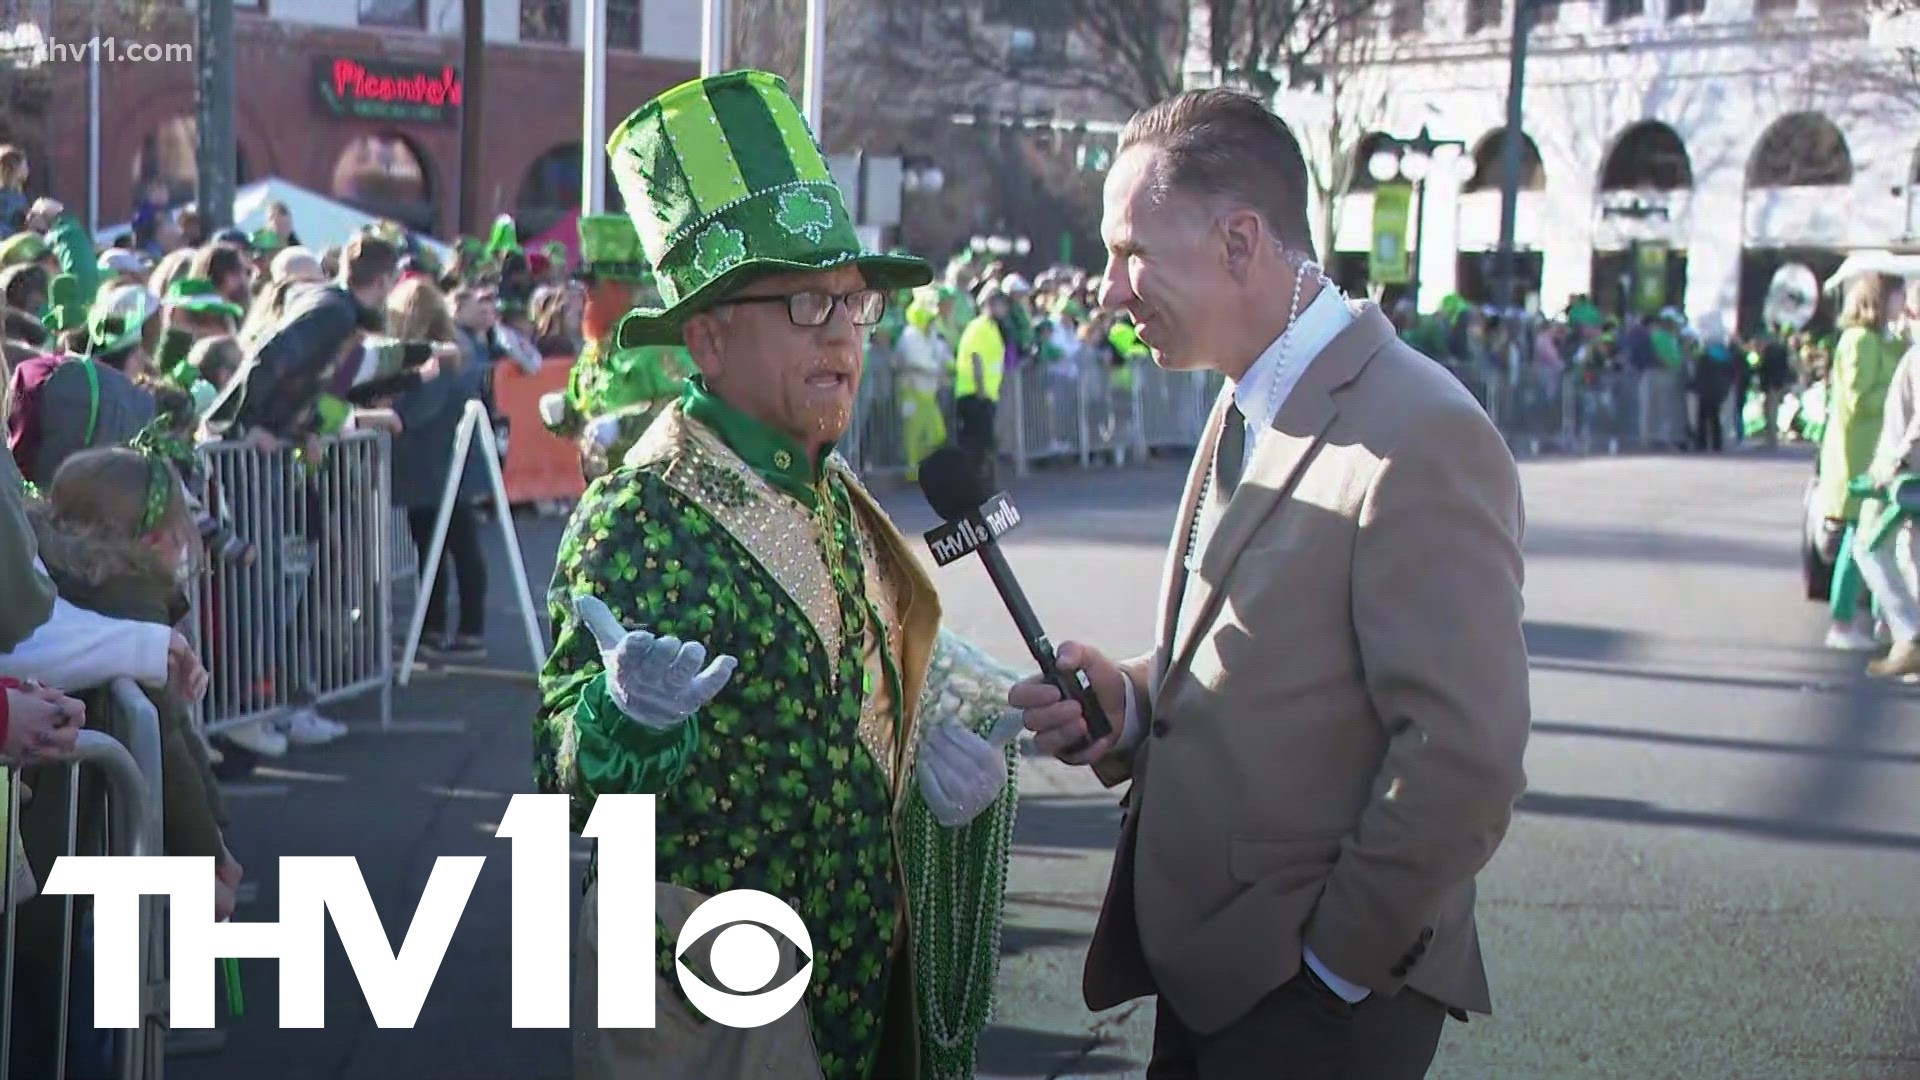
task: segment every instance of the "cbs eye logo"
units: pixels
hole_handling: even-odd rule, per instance
[[[755,890],[732,890],[709,898],[692,912],[678,934],[675,955],[677,980],[685,996],[701,1013],[721,1024],[736,1028],[757,1028],[778,1020],[797,1004],[808,988],[814,961],[811,937],[797,913],[777,897]],[[725,989],[714,989],[688,967],[685,958],[690,948],[717,928],[710,950],[708,967]],[[768,929],[779,931],[797,946],[804,962],[795,975],[778,986],[769,986],[778,973],[782,949]]]

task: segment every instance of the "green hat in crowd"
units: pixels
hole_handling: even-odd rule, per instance
[[[646,256],[632,222],[623,214],[582,215],[578,220],[581,257],[579,273],[582,277],[605,278],[639,281],[649,277]]]
[[[276,252],[285,246],[283,240],[275,230],[270,228],[263,228],[256,231],[251,235],[250,242],[255,252],[262,254]]]
[[[488,256],[498,258],[509,252],[519,252],[521,248],[517,236],[517,229],[512,216],[503,213],[496,217],[485,251]]]
[[[126,284],[101,292],[88,315],[87,324],[90,355],[113,355],[141,341],[145,325],[160,309],[160,305],[147,289],[140,285]]]
[[[69,274],[60,274],[51,279],[48,291],[47,309],[42,318],[42,324],[50,333],[59,334],[86,326],[88,312],[87,301],[78,278]]]
[[[244,318],[244,309],[227,300],[218,293],[210,280],[189,277],[176,280],[169,288],[164,298],[164,306],[182,308],[195,315],[217,315],[226,317],[237,323]]]
[[[0,267],[6,267],[34,263],[47,255],[49,249],[44,239],[37,232],[23,231],[13,234],[0,244]]]
[[[627,209],[656,275],[664,308],[633,310],[622,319],[614,337],[619,348],[677,343],[683,321],[722,300],[751,278],[767,274],[858,266],[870,287],[891,291],[928,284],[932,267],[920,258],[866,252],[819,146],[782,78],[763,71],[736,71],[679,85],[637,109],[613,132],[608,144],[609,158]]]

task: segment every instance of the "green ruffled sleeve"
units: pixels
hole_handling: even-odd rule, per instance
[[[664,794],[683,778],[700,743],[701,712],[674,728],[658,732],[629,720],[609,698],[599,644],[573,614],[571,597],[584,593],[600,598],[623,627],[712,644],[718,631],[710,598],[698,592],[678,588],[679,552],[701,540],[684,531],[692,511],[668,484],[645,470],[618,470],[596,480],[583,494],[564,535],[547,599],[553,647],[540,676],[542,704],[534,724],[534,775],[536,791],[570,795],[573,827],[582,828],[600,794]]]
[[[604,671],[585,684],[571,717],[577,737],[576,762],[581,787],[593,795],[605,793],[658,794],[679,781],[699,744],[699,729],[693,717],[673,728],[653,729],[628,719],[612,701],[606,688]]]

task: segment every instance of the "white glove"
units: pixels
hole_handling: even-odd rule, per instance
[[[604,602],[590,595],[576,594],[573,599],[574,613],[593,635],[601,651],[609,696],[625,715],[645,727],[662,731],[677,726],[712,699],[728,681],[738,662],[734,656],[722,655],[706,665],[707,648],[699,642],[682,642],[672,637],[657,637],[643,630],[628,631],[620,625]]]
[[[541,395],[538,404],[539,413],[544,424],[550,428],[559,426],[565,420],[567,404],[564,393],[556,391]]]
[[[917,757],[916,774],[922,797],[940,825],[952,828],[967,824],[997,802],[1009,779],[1005,748],[1023,729],[1021,713],[1009,711],[984,738],[953,721],[941,721],[929,731]]]

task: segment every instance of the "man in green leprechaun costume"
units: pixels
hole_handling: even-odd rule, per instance
[[[564,537],[549,599],[556,645],[543,673],[535,768],[539,789],[569,793],[578,829],[601,793],[657,794],[658,1025],[644,1031],[596,1027],[600,923],[623,915],[600,910],[590,868],[578,936],[575,1065],[580,1080],[748,1076],[840,1080],[972,1078],[975,1044],[991,1007],[1015,797],[1013,740],[1019,722],[1002,705],[1015,676],[940,628],[939,596],[907,542],[833,449],[856,408],[864,331],[882,318],[888,292],[926,284],[931,271],[920,259],[864,253],[819,148],[781,79],[743,70],[676,87],[632,114],[611,136],[608,154],[665,304],[628,313],[614,335],[617,349],[684,342],[699,371],[614,470],[587,488]],[[801,1005],[766,1027],[738,1030],[702,1016],[680,991],[673,949],[689,913],[706,898],[738,888],[767,892],[793,907],[811,936],[813,969]],[[805,961],[784,945],[775,987]],[[696,969],[707,944],[696,943],[685,957]]]
[[[588,286],[582,321],[585,344],[571,371],[567,390],[544,395],[540,405],[543,423],[553,434],[578,442],[584,479],[592,481],[619,463],[661,410],[681,395],[692,366],[683,344],[653,345],[621,350],[610,348],[615,324],[648,289],[651,273],[632,222],[623,215],[585,215],[578,222],[582,261],[579,274]]]

